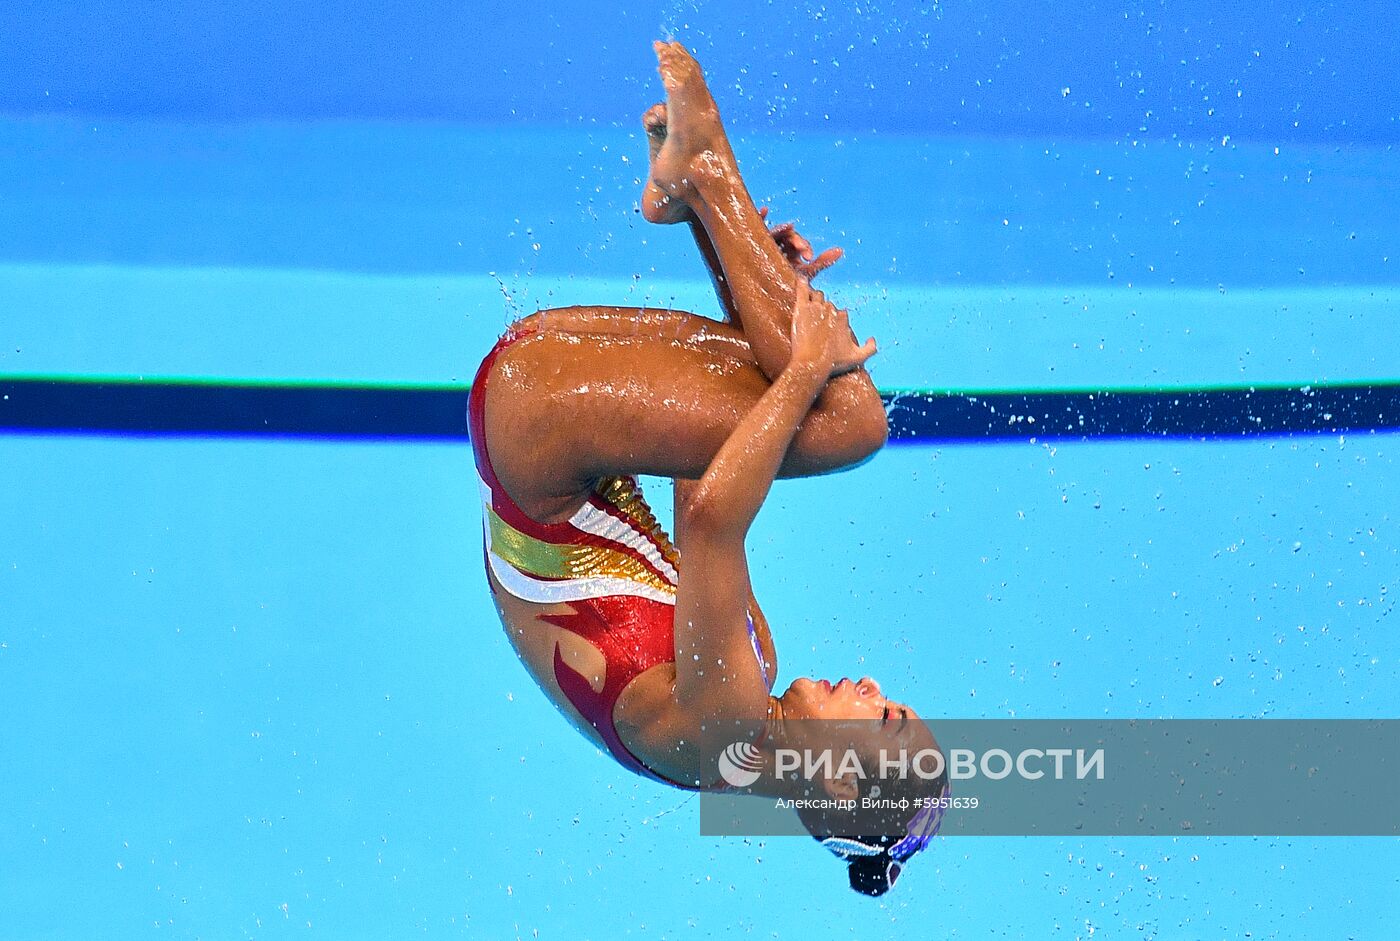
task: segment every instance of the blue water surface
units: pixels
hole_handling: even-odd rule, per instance
[[[755,197],[849,256],[824,280],[883,349],[871,369],[882,389],[1156,388],[1394,381],[1400,203],[1394,33],[1380,4],[1285,4],[1250,10],[1152,4],[688,4],[492,8],[469,4],[282,6],[248,0],[176,11],[116,0],[56,11],[12,4],[0,16],[10,47],[0,61],[0,374],[461,385],[510,319],[548,305],[601,303],[717,310],[685,232],[646,226],[635,210],[646,154],[635,116],[660,95],[646,42],[673,33],[704,58]],[[699,837],[694,800],[627,774],[569,729],[514,658],[486,591],[470,450],[461,444],[8,434],[0,450],[0,937],[25,939],[113,937],[812,938],[1385,938],[1400,894],[1400,844],[1390,838],[940,838],[882,900],[851,894],[840,868],[807,840]],[[756,590],[775,628],[783,677],[871,674],[930,717],[1382,718],[1400,715],[1398,437],[1365,431],[1326,436],[892,446],[857,471],[777,486],[749,540]]]

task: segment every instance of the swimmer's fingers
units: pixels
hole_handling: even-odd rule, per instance
[[[790,222],[775,224],[768,224],[767,229],[770,236],[780,248],[791,263],[795,264],[804,259],[800,258],[800,248],[795,241],[800,239],[805,244],[805,240],[796,234],[794,223]],[[763,206],[757,209],[761,219],[767,224],[770,211],[769,207]],[[798,257],[794,257],[794,253],[799,253]],[[810,252],[810,245],[805,246]]]
[[[849,311],[842,309],[834,309],[832,320],[833,336],[833,346],[831,360],[831,377],[862,367],[878,351],[876,342],[873,337],[869,338],[862,344],[857,345],[854,334],[849,325]]]
[[[794,265],[812,260],[812,246],[806,238],[797,232],[793,223],[787,222],[773,228],[771,233],[789,260]]]
[[[814,259],[806,261],[796,266],[798,273],[809,280],[813,279],[820,273],[833,265],[843,257],[845,251],[839,247],[833,247],[824,251]]]
[[[790,261],[795,261],[792,255],[805,249],[810,254],[810,245],[801,236],[796,233],[794,223],[788,222],[773,224],[767,224],[770,211],[769,206],[762,206],[757,209],[760,218],[766,223],[769,234],[789,258]]]
[[[864,343],[857,347],[852,340],[850,350],[833,361],[831,376],[834,376],[860,368],[873,356],[879,351],[874,337],[869,337]]]
[[[830,337],[835,310],[820,292],[813,289],[800,278],[796,287],[791,323],[792,351],[793,360],[814,363],[826,370],[831,362],[830,349]]]
[[[812,259],[810,242],[797,232],[793,223],[787,222],[769,228],[770,235],[777,244],[785,257],[794,268]]]
[[[805,279],[810,280],[818,274],[836,263],[844,254],[840,248],[827,249],[819,255],[815,255],[810,241],[795,229],[795,225],[792,221],[768,226],[769,234],[774,240],[793,269]],[[769,213],[767,206],[758,208],[760,216],[766,223]]]
[[[878,350],[874,338],[867,339],[864,344],[857,345],[849,325],[848,312],[830,303],[822,292],[812,289],[804,279],[800,279],[792,318],[793,358],[820,364],[830,377],[860,368]]]

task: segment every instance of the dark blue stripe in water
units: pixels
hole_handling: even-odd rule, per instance
[[[884,392],[893,441],[905,442],[1158,437],[1199,438],[1400,429],[1400,383],[1359,385],[1165,390],[950,392]],[[139,435],[292,437],[354,439],[466,440],[467,390],[295,385],[258,385],[18,378],[0,380],[0,432],[80,433]]]
[[[1400,384],[1360,385],[1159,390],[911,393],[885,395],[893,441],[952,441],[1158,437],[1201,438],[1400,429]]]

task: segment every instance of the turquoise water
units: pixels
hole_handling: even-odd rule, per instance
[[[7,433],[0,443],[0,937],[25,939],[109,937],[818,938],[1385,938],[1400,894],[1400,842],[1387,838],[940,838],[879,901],[851,894],[841,869],[807,840],[699,837],[694,799],[630,776],[569,730],[514,659],[485,590],[470,452],[464,443]],[[732,128],[755,196],[849,256],[824,280],[883,347],[872,371],[881,389],[1139,389],[1395,381],[1400,187],[1388,113],[1338,96],[1351,58],[1314,78],[1335,97],[1243,103],[1222,129],[1205,113],[1191,66],[1154,92],[1184,103],[1169,129],[1034,121],[995,132],[997,114],[1022,114],[1021,94],[1111,99],[1114,82],[1036,65],[1045,90],[985,93],[955,121],[930,111],[912,128],[853,107],[825,128],[813,103],[864,101],[857,52],[785,93],[757,66]],[[683,232],[646,227],[632,211],[645,149],[630,120],[658,91],[637,64],[590,118],[559,126],[504,118],[528,93],[486,88],[473,126],[436,112],[242,112],[212,91],[203,109],[104,109],[70,88],[73,111],[7,104],[0,135],[0,376],[121,376],[465,387],[482,353],[509,319],[550,304],[615,303],[715,310],[703,272]],[[851,473],[778,485],[749,540],[753,575],[780,650],[781,678],[869,674],[933,717],[1377,718],[1399,716],[1400,435],[1362,431],[1319,436],[897,445]],[[1286,113],[1314,120],[1295,134],[1268,123]],[[1244,34],[1217,23],[1228,51]],[[966,50],[998,44],[968,30]],[[1319,124],[1329,105],[1350,122]]]
[[[6,935],[30,938],[105,935],[402,937],[422,932],[474,938],[761,937],[891,938],[971,935],[1191,937],[1375,937],[1396,896],[1394,839],[940,839],[880,902],[850,894],[841,871],[806,840],[699,838],[693,800],[627,775],[568,730],[513,659],[483,590],[466,448],[445,445],[11,438],[3,442],[7,479],[3,709],[7,712],[3,886]],[[1392,436],[1337,440],[891,449],[857,473],[781,487],[752,536],[755,583],[776,627],[784,676],[869,671],[933,716],[1388,717],[1400,706],[1393,630],[1396,554],[1392,508],[1399,494]]]

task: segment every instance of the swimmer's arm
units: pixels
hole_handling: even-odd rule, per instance
[[[826,381],[829,370],[813,358],[795,358],[728,437],[700,481],[690,491],[676,518],[678,546],[683,562],[674,618],[676,685],[674,698],[684,720],[693,724],[690,735],[704,743],[706,720],[731,716],[761,722],[766,713],[767,691],[744,626],[745,607],[751,595],[743,540],[773,482],[796,429]],[[718,738],[733,741],[734,728],[720,730],[709,727]],[[743,729],[738,734],[753,734],[759,729]]]
[[[873,338],[858,346],[851,333],[846,312],[837,308],[799,278],[791,320],[791,354],[781,373],[732,431],[685,502],[678,517],[678,534],[684,524],[692,536],[697,528],[707,537],[729,540],[742,547],[742,541],[768,493],[800,423],[830,378],[859,368],[877,351]]]
[[[779,672],[776,650],[768,623],[757,600],[750,583],[747,590],[747,613],[753,617],[755,630],[766,669],[767,680],[771,688]],[[677,522],[683,522],[685,517],[685,508],[693,493],[698,481],[677,478],[673,480],[674,499],[673,503],[674,517]]]
[[[750,592],[744,539],[775,478],[797,428],[831,375],[859,367],[875,352],[873,339],[858,347],[851,339],[845,314],[802,283],[792,314],[792,355],[784,370],[729,435],[682,507],[677,524],[678,544],[684,567],[676,597],[675,624],[676,705],[696,725],[692,740],[704,741],[707,721],[727,712],[761,724],[768,700],[758,663],[747,651],[749,640],[742,619]]]
[[[768,494],[795,432],[826,382],[828,373],[819,363],[794,358],[758,402],[733,430],[681,508],[677,533],[685,532],[692,538],[729,540],[740,545]]]

